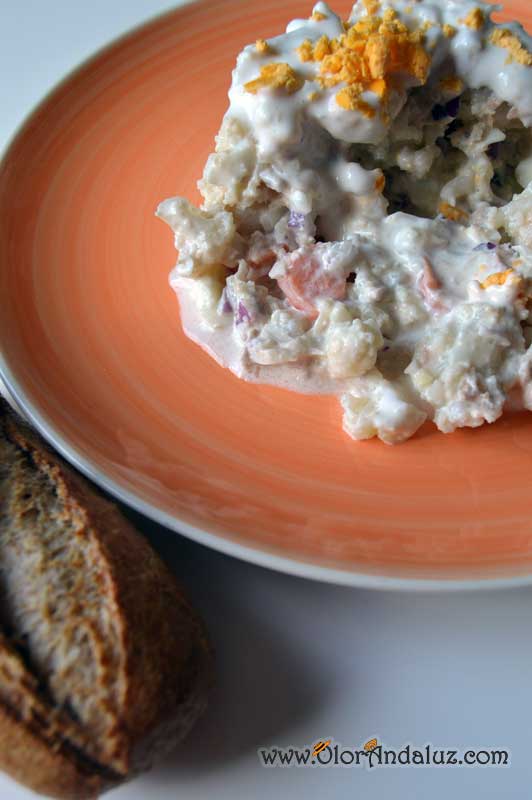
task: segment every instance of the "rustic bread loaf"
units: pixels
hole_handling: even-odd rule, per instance
[[[57,798],[92,798],[150,766],[154,758],[169,752],[188,731],[203,709],[211,676],[211,653],[202,623],[191,608],[172,576],[153,550],[113,506],[45,446],[42,440],[10,412],[0,399],[0,768],[38,792]]]

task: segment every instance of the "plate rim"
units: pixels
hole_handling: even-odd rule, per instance
[[[196,526],[144,500],[105,473],[97,464],[74,447],[49,421],[29,398],[8,362],[0,341],[0,378],[16,406],[42,436],[66,461],[101,488],[116,499],[171,531],[216,551],[254,565],[294,576],[336,585],[375,590],[422,592],[478,591],[524,587],[532,585],[532,573],[505,578],[452,579],[393,577],[323,566],[312,562],[278,555],[260,547],[246,546],[207,529]],[[4,165],[17,141],[32,120],[47,104],[54,94],[105,53],[158,21],[184,13],[191,7],[198,4],[198,0],[184,0],[178,7],[163,11],[130,28],[102,45],[64,74],[29,110],[0,151],[0,168]]]

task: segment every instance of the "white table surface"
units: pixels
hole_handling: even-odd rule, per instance
[[[117,800],[175,799],[196,800],[311,799],[326,796],[331,799],[398,800],[472,798],[516,800],[532,798],[532,761],[530,719],[532,708],[532,589],[470,594],[415,594],[383,593],[337,588],[270,572],[212,552],[134,515],[134,519],[170,563],[206,619],[218,653],[218,686],[212,695],[210,709],[183,748],[152,773],[113,793]],[[21,0],[0,2],[0,102],[0,148],[37,100],[72,66],[123,31],[170,6],[159,0]],[[450,749],[505,748],[511,751],[510,768],[405,768],[265,769],[259,766],[255,749],[261,745],[305,745],[323,736],[356,747],[375,734],[389,746],[430,743]],[[0,775],[0,799],[19,800],[33,796]]]

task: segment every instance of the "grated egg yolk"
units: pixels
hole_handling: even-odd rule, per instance
[[[492,286],[501,286],[505,284],[508,279],[516,273],[511,268],[503,272],[497,272],[490,275],[487,279],[480,283],[480,284],[483,289],[486,289]]]
[[[518,37],[508,29],[502,29],[498,28],[493,31],[490,37],[490,42],[497,46],[508,50],[509,54],[506,63],[516,62],[525,66],[532,66],[532,55],[524,46]]]
[[[280,62],[278,63],[271,63],[261,67],[260,74],[258,78],[245,84],[244,89],[248,92],[255,94],[262,88],[282,89],[290,95],[302,88],[304,81],[289,64]]]
[[[375,116],[375,109],[360,97],[364,91],[374,92],[381,99],[386,99],[394,77],[398,73],[404,73],[422,84],[426,82],[431,60],[422,45],[424,29],[412,32],[399,20],[394,9],[387,9],[381,17],[369,14],[347,29],[345,33],[336,40],[323,36],[314,44],[306,39],[298,49],[299,58],[304,62],[311,61],[320,62],[320,75],[318,80],[323,87],[332,87],[344,82],[346,86],[336,94],[337,103],[344,109],[360,111],[369,117]]]
[[[446,202],[441,202],[439,206],[439,211],[443,216],[452,221],[457,222],[464,221],[468,219],[468,214],[463,210],[451,205]]]
[[[440,83],[440,87],[443,92],[457,95],[461,93],[464,88],[464,85],[461,79],[457,77],[450,77],[443,79]]]
[[[271,48],[267,41],[263,39],[257,39],[255,46],[257,51],[261,54],[267,54],[272,52]]]
[[[484,13],[480,8],[474,8],[463,20],[459,20],[459,22],[475,30],[480,30],[483,26],[485,22],[485,18]]]

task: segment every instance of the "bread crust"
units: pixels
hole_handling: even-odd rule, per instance
[[[85,769],[73,758],[67,756],[62,748],[54,750],[48,743],[0,705],[0,768],[15,780],[24,784],[33,791],[51,798],[74,800],[92,800],[99,797],[101,793],[119,783],[119,778],[107,779],[96,770]]]
[[[96,742],[98,757],[95,764],[93,755],[83,763],[83,755],[55,749],[34,729],[0,702],[0,768],[35,790],[56,798],[92,798],[111,786],[150,767],[154,760],[172,750],[187,733],[205,707],[207,691],[212,681],[212,653],[202,621],[191,607],[172,574],[142,536],[124,518],[115,505],[104,498],[52,451],[35,432],[15,417],[4,402],[0,400],[0,433],[24,453],[42,478],[51,482],[69,517],[76,519],[79,543],[99,566],[107,613],[112,614],[117,634],[118,710],[105,742]],[[90,731],[80,730],[80,740],[90,736]]]
[[[2,769],[15,779],[24,783],[34,791],[52,797],[86,798],[89,800],[98,796],[102,788],[97,776],[81,774],[76,764],[64,756],[62,752],[55,752],[39,737],[0,707],[0,761]]]

